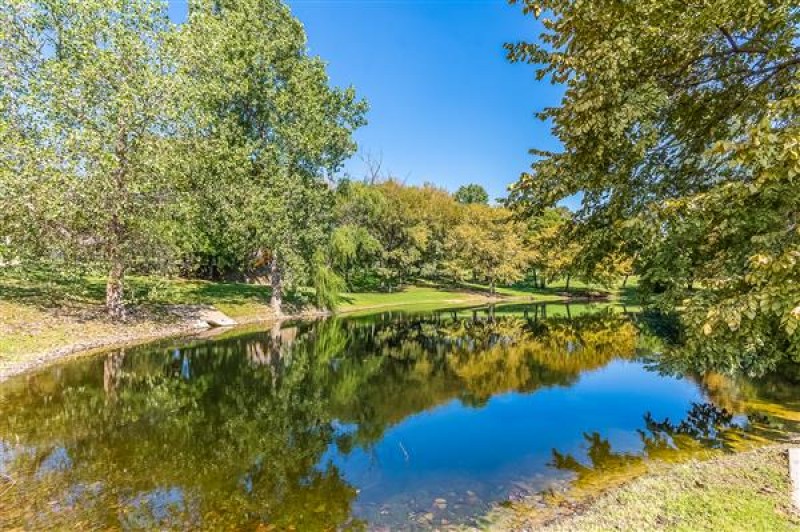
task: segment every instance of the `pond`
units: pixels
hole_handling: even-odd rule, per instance
[[[368,316],[282,324],[260,330],[234,331],[218,337],[174,340],[72,361],[6,382],[0,388],[0,528],[260,528],[266,530],[399,529],[481,525],[481,518],[497,505],[576,487],[587,489],[641,468],[646,460],[674,460],[693,453],[730,450],[772,439],[797,427],[800,394],[794,370],[755,381],[712,374],[675,376],[658,371],[658,353],[664,345],[644,319],[611,307],[570,305],[513,306],[418,312],[389,312]]]

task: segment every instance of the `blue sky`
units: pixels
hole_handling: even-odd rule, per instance
[[[382,160],[382,169],[413,185],[429,181],[453,191],[464,183],[481,183],[493,198],[505,196],[506,189],[532,161],[528,148],[558,149],[547,125],[534,118],[534,112],[561,100],[562,88],[535,80],[532,66],[508,64],[502,46],[504,42],[535,38],[540,30],[537,20],[523,15],[519,6],[509,6],[505,0],[287,0],[294,13],[305,24],[311,53],[326,60],[333,83],[340,86],[353,85],[370,104],[369,124],[356,133],[361,155],[348,162],[345,170],[357,179],[365,175],[363,156]],[[172,17],[180,21],[186,8],[185,0],[171,0]]]

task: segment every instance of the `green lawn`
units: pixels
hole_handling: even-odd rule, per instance
[[[489,293],[482,293],[478,291],[441,288],[434,286],[407,286],[392,292],[368,293],[349,293],[343,295],[343,301],[339,310],[343,312],[398,306],[412,306],[432,304],[464,304],[485,301]]]
[[[662,473],[645,476],[601,497],[584,510],[575,515],[558,520],[548,526],[537,526],[531,523],[517,525],[519,529],[532,528],[553,531],[613,530],[724,531],[744,530],[759,531],[800,530],[800,521],[791,506],[787,456],[785,448],[769,447],[762,449],[716,458],[703,462],[691,462],[676,466]]]
[[[129,276],[126,280],[126,299],[132,304],[131,320],[123,325],[109,322],[104,313],[105,278],[97,275],[64,275],[42,270],[22,271],[15,269],[0,270],[0,366],[36,353],[78,343],[84,343],[121,335],[127,337],[148,336],[176,323],[176,318],[166,311],[169,306],[192,305],[210,305],[240,321],[270,318],[272,314],[269,305],[270,290],[268,286],[237,283],[221,283],[160,277]],[[422,281],[416,285],[404,287],[392,292],[344,294],[340,312],[350,313],[397,307],[418,310],[484,303],[490,296],[488,286],[475,284],[443,285]],[[497,295],[503,299],[517,301],[553,301],[563,298],[563,283],[555,283],[544,290],[523,285],[497,288]],[[595,288],[573,283],[575,293]]]
[[[566,279],[559,279],[547,284],[546,288],[533,287],[525,283],[519,283],[510,288],[499,288],[498,292],[502,291],[509,294],[524,293],[533,293],[540,297],[549,296],[562,296],[567,293],[577,296],[588,293],[606,293],[610,295],[612,299],[635,299],[635,295],[638,288],[638,277],[631,276],[623,288],[621,281],[609,287],[596,283],[586,283],[582,281],[573,279],[570,282],[569,292],[566,291]]]
[[[234,283],[213,283],[202,281],[133,276],[126,280],[126,296],[132,304],[132,319],[123,325],[106,320],[104,309],[105,279],[99,276],[68,276],[39,271],[22,272],[3,269],[0,273],[0,367],[23,360],[31,354],[79,343],[89,343],[113,337],[146,337],[177,324],[177,318],[164,311],[168,305],[212,305],[235,319],[267,318],[272,314],[268,304],[270,292],[268,287]]]
[[[466,304],[485,301],[491,294],[488,286],[475,283],[462,283],[458,285],[441,285],[420,281],[417,285],[404,287],[392,292],[344,293],[340,311],[349,312],[379,308],[443,304],[448,305]],[[597,284],[588,284],[577,281],[570,282],[570,290],[566,293],[566,281],[558,280],[550,284],[544,289],[520,283],[516,285],[496,288],[497,296],[504,299],[527,300],[542,302],[563,300],[567,293],[577,297],[589,293],[608,293],[614,301],[626,302],[632,300],[638,283],[632,276],[625,288],[619,286],[607,288]]]
[[[213,305],[232,316],[246,316],[267,307],[270,295],[269,287],[239,283],[220,283],[159,277],[129,276],[126,280],[126,299],[134,305],[156,306],[163,305],[200,304]],[[100,276],[60,275],[39,271],[21,273],[11,270],[0,273],[0,301],[21,303],[42,308],[52,308],[69,304],[102,305],[105,297],[105,278]]]

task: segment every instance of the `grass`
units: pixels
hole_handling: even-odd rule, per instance
[[[560,518],[550,523],[532,520],[515,523],[514,528],[523,529],[535,528],[554,532],[592,530],[730,531],[737,530],[767,531],[800,530],[800,520],[791,505],[787,455],[785,447],[767,447],[751,451],[723,456],[706,461],[693,461],[675,466],[663,472],[644,476],[601,496],[587,507],[570,516]]]
[[[457,304],[466,304],[485,301],[489,295],[488,291],[484,292],[474,290],[440,287],[433,285],[407,286],[392,292],[349,293],[343,295],[343,303],[339,309],[343,312],[348,312],[378,308],[440,304],[450,305]]]
[[[132,308],[131,319],[123,324],[113,323],[106,319],[103,307],[105,292],[105,278],[97,275],[67,275],[44,270],[13,269],[0,269],[0,374],[8,366],[34,358],[36,354],[70,346],[83,346],[117,342],[112,340],[150,337],[178,324],[179,319],[169,311],[170,307],[194,305],[213,306],[239,322],[270,318],[272,314],[269,304],[270,290],[268,286],[239,283],[221,283],[160,277],[129,276],[126,280],[126,297]],[[345,294],[340,312],[352,313],[395,308],[422,310],[483,303],[491,296],[488,286],[470,283],[445,285],[422,281],[414,286],[407,286],[392,292]],[[509,287],[498,287],[497,296],[509,300],[546,302],[563,298],[564,282],[555,282],[545,290],[522,284]],[[576,294],[593,288],[574,281],[571,287]],[[301,305],[299,301],[288,300],[290,304]]]
[[[411,306],[452,305],[475,303],[486,301],[491,295],[489,286],[475,283],[439,284],[422,281],[415,285],[403,287],[392,292],[360,292],[344,294],[340,310],[347,313],[372,309]],[[570,284],[570,291],[566,292],[566,280],[558,280],[550,284],[544,289],[523,283],[507,286],[496,287],[496,295],[502,299],[523,300],[542,302],[563,300],[567,293],[576,297],[582,296],[588,293],[608,293],[611,300],[624,303],[634,301],[637,282],[632,276],[624,290],[621,286],[604,288],[596,284],[588,284],[573,280]]]
[[[270,293],[267,287],[235,283],[214,283],[202,281],[132,276],[126,280],[127,297],[134,309],[130,320],[124,324],[113,323],[106,319],[104,311],[105,279],[98,276],[60,275],[43,271],[31,271],[1,270],[0,275],[0,372],[6,367],[32,358],[35,354],[72,345],[86,345],[153,336],[166,329],[178,327],[179,318],[167,312],[168,306],[199,305],[211,305],[239,320],[272,315],[268,305]]]
[[[246,316],[268,307],[270,292],[269,287],[239,283],[216,283],[198,280],[173,279],[161,277],[128,276],[126,280],[126,299],[134,305],[156,306],[171,305],[212,305],[233,316]],[[15,271],[0,271],[0,301],[13,302],[44,308],[62,307],[66,304],[102,305],[105,297],[105,277],[95,276],[60,275],[42,271],[20,273]]]

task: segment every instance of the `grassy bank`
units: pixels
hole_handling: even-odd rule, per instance
[[[7,269],[0,271],[0,375],[10,367],[36,362],[45,353],[61,350],[75,351],[177,333],[191,321],[186,310],[196,306],[214,307],[241,323],[274,318],[269,306],[270,288],[265,286],[237,283],[220,283],[192,280],[131,276],[126,279],[126,296],[130,304],[130,319],[124,324],[109,322],[104,313],[105,280],[102,276],[56,274],[45,271],[23,271]],[[391,308],[430,308],[444,306],[478,304],[489,300],[488,287],[478,285],[441,286],[424,283],[418,286],[405,287],[392,292],[345,294],[340,311],[349,313]],[[545,290],[533,289],[527,287],[499,288],[497,295],[504,299],[545,301],[560,299],[556,285]],[[290,312],[302,310],[302,303],[295,302]]]
[[[368,293],[354,293],[344,294],[342,304],[339,311],[346,312],[364,311],[374,309],[409,307],[407,306],[454,305],[486,302],[491,296],[487,288],[476,285],[467,285],[463,287],[444,287],[429,285],[416,285],[402,288],[392,292]],[[497,299],[508,300],[555,301],[561,298],[559,296],[512,288],[499,288],[497,292]]]
[[[128,296],[131,303],[131,317],[125,324],[113,323],[106,318],[104,308],[105,280],[100,277],[57,276],[38,272],[17,273],[6,271],[0,274],[0,373],[9,366],[25,362],[45,352],[70,346],[91,348],[101,344],[115,343],[156,336],[179,330],[187,321],[187,312],[175,310],[197,306],[214,306],[235,319],[248,320],[269,313],[268,301],[269,292],[260,287],[242,284],[226,284],[144,277],[133,277],[128,280]]]
[[[663,471],[649,474],[603,495],[583,508],[576,509],[573,514],[549,521],[534,517],[518,520],[510,527],[519,530],[545,530],[555,532],[609,530],[731,531],[736,530],[769,531],[800,530],[800,519],[791,506],[787,453],[785,447],[773,446],[736,454],[722,456],[705,461],[693,461],[670,467]]]

